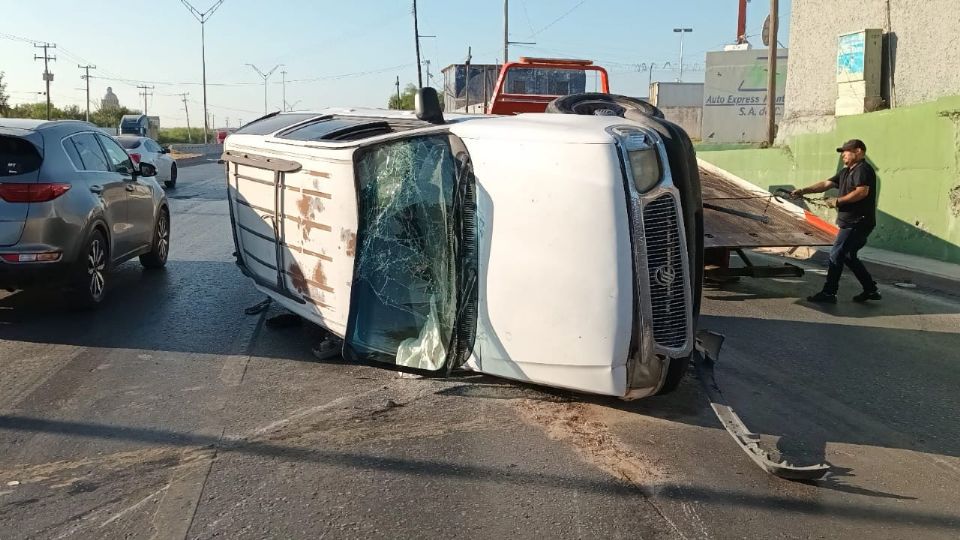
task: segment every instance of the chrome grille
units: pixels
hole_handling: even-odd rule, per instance
[[[686,280],[686,269],[684,265],[683,242],[675,198],[668,194],[658,197],[643,207],[643,221],[646,250],[648,280],[650,289],[653,335],[657,344],[669,348],[682,348],[686,345],[688,324],[685,292]]]

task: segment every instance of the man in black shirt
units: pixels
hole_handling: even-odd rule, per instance
[[[833,188],[839,189],[839,197],[827,199],[827,203],[838,210],[837,224],[839,231],[830,254],[827,279],[821,292],[807,297],[808,301],[822,303],[836,303],[836,296],[844,264],[852,270],[863,288],[863,292],[853,297],[855,303],[881,299],[876,283],[858,257],[858,251],[866,245],[868,237],[876,225],[875,217],[877,200],[875,170],[865,161],[866,147],[862,140],[854,139],[843,144],[837,151],[842,154],[844,168],[831,178],[801,189],[794,190],[791,196],[798,197],[808,193],[821,193]]]

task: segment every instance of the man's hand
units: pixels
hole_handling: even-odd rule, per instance
[[[804,191],[801,187],[801,189],[796,189],[790,192],[790,197],[794,199],[796,199],[800,198],[804,195]]]
[[[826,205],[830,208],[834,208],[834,209],[838,207],[838,200],[839,199],[830,197],[831,198],[825,198],[824,200]]]

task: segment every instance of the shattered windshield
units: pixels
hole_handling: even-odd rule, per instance
[[[438,370],[444,366],[456,322],[457,297],[455,212],[456,164],[446,134],[394,141],[367,150],[357,162],[359,227],[348,344],[358,356],[419,369]]]

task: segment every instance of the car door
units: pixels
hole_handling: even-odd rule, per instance
[[[154,160],[157,168],[157,179],[160,181],[169,181],[171,178],[171,169],[173,160],[168,154],[164,152],[162,147],[158,143],[149,138],[144,140],[144,145],[148,151],[152,154]]]
[[[123,253],[128,253],[150,245],[154,228],[154,190],[157,184],[152,179],[139,176],[134,174],[134,167],[128,154],[116,141],[105,135],[101,134],[97,136],[107,155],[114,172],[122,175],[125,183],[124,187],[127,198],[127,220],[130,233],[129,237],[130,243],[129,248]]]
[[[104,218],[110,231],[111,253],[113,258],[124,255],[132,249],[131,231],[128,216],[127,182],[122,174],[115,171],[102,146],[98,141],[98,135],[92,132],[85,132],[71,136],[63,141],[65,149],[72,160],[80,159],[79,168],[84,172],[84,181],[88,189],[99,198],[103,206]]]

